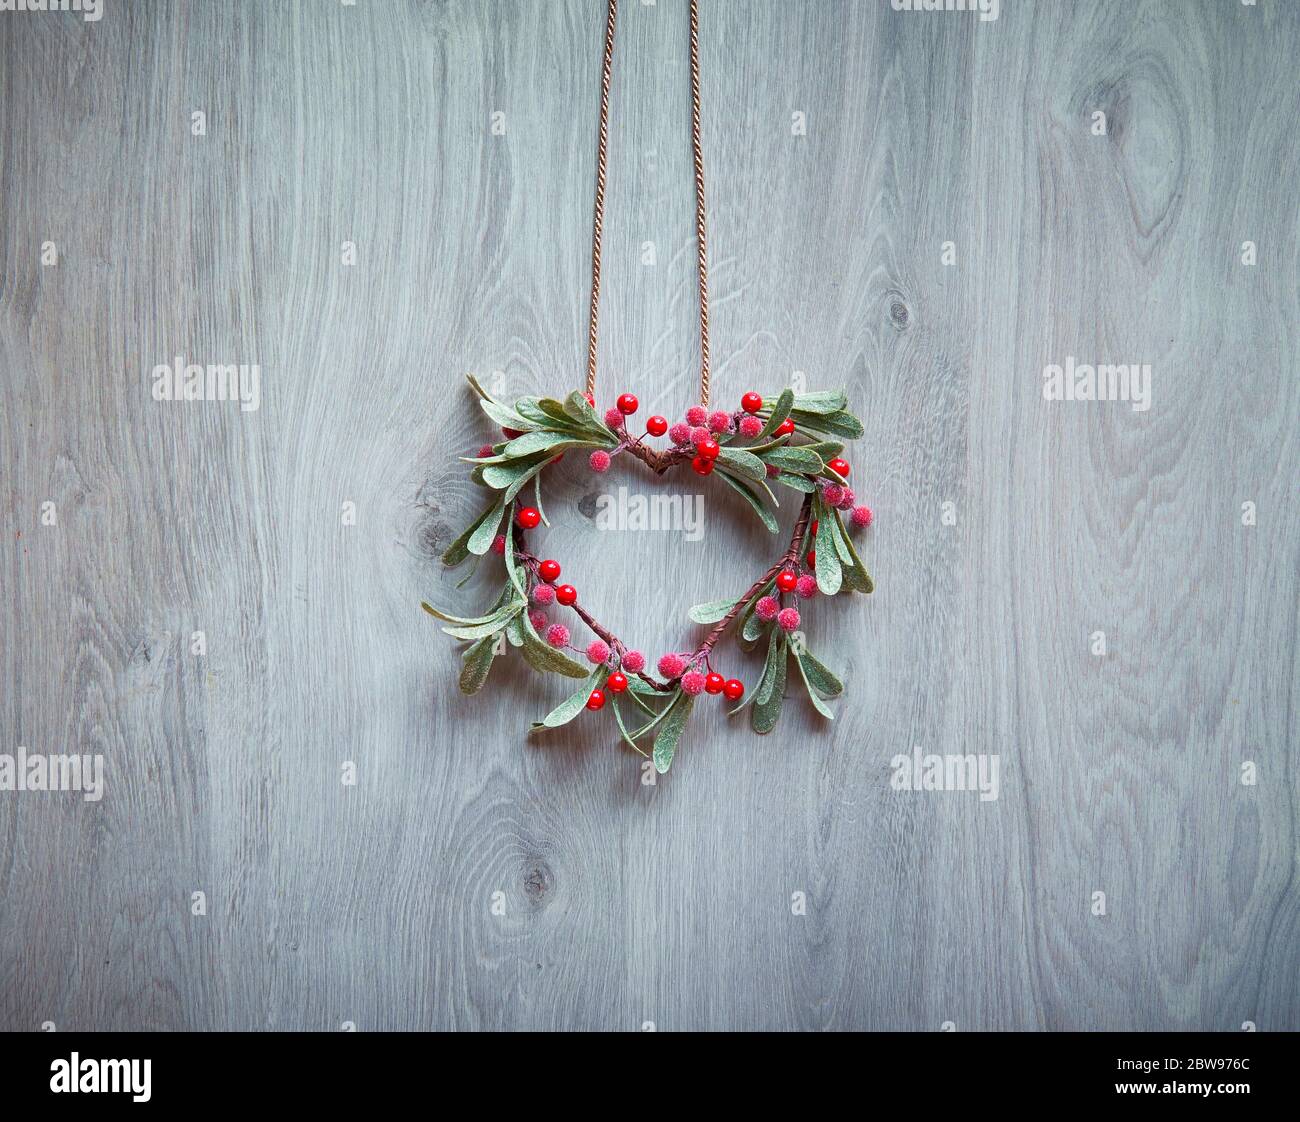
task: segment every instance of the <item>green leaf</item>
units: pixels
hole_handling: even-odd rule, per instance
[[[793,408],[803,412],[818,414],[827,414],[842,411],[847,407],[847,397],[844,391],[839,391],[821,391],[797,395],[793,403]]]
[[[692,710],[694,698],[679,691],[677,696],[667,711],[655,739],[653,754],[656,771],[661,774],[668,772],[681,736]]]
[[[583,432],[587,431],[581,423],[577,421],[567,413],[563,402],[549,398],[538,399],[537,405],[540,412],[549,418],[552,428],[568,429],[577,432]]]
[[[469,552],[481,556],[488,552],[498,532],[505,506],[504,498],[500,498],[485,514],[476,525],[468,539],[467,548]]]
[[[608,674],[608,667],[602,664],[594,668],[584,682],[583,686],[544,717],[540,724],[544,728],[556,728],[568,723],[584,709],[592,692],[603,684]]]
[[[586,678],[589,673],[589,668],[577,662],[562,652],[551,647],[538,637],[525,611],[519,614],[523,636],[522,652],[528,664],[538,671],[556,673],[575,678]]]
[[[544,454],[539,457],[518,458],[501,463],[489,464],[481,469],[482,480],[488,486],[498,490],[504,490],[517,483],[521,485],[549,462],[549,458]]]
[[[769,437],[775,430],[789,415],[794,403],[795,397],[791,389],[787,388],[782,391],[772,409],[770,416],[756,439],[763,440]]]
[[[785,446],[771,450],[762,457],[765,462],[783,470],[806,475],[816,475],[824,469],[824,461],[817,453],[808,451],[806,447]]]
[[[581,392],[573,391],[565,400],[563,407],[564,413],[572,420],[578,422],[581,426],[604,434],[608,437],[613,438],[613,434],[604,424]]]
[[[502,497],[506,504],[511,504],[527,483],[552,462],[549,458],[541,458],[530,470],[520,475],[520,477],[505,490]]]
[[[801,475],[786,472],[782,472],[776,477],[776,481],[786,486],[804,493],[812,493],[816,491],[816,485],[809,479]]]
[[[482,386],[475,375],[471,373],[466,375],[467,380],[480,399],[495,400]]]
[[[729,469],[734,473],[760,483],[766,479],[766,471],[763,461],[751,453],[737,448],[723,448],[717,458],[717,463]]]
[[[769,643],[763,671],[759,683],[754,692],[755,702],[760,704],[768,700],[775,685],[777,671],[786,640],[784,631],[774,625],[769,634]]]
[[[509,461],[546,452],[555,455],[572,448],[600,447],[600,443],[594,440],[581,438],[571,433],[559,433],[539,430],[526,433],[507,442],[504,447],[501,455]],[[615,442],[607,442],[610,447]]]
[[[843,525],[837,512],[832,519],[834,531],[832,537],[837,555],[843,567],[853,566],[853,556],[846,537],[843,531]]]
[[[730,610],[734,607],[737,601],[733,599],[698,604],[692,607],[688,614],[690,619],[697,624],[706,625],[716,623],[725,617]]]
[[[845,411],[821,414],[794,409],[791,414],[800,429],[812,431],[853,439],[861,437],[864,432],[861,422],[851,414]]]
[[[505,631],[507,638],[511,645],[517,648],[522,647],[524,641],[522,626],[518,615],[507,624]]]
[[[441,628],[445,633],[455,638],[467,640],[474,640],[493,635],[504,629],[510,619],[518,615],[524,606],[523,601],[516,601],[495,613],[484,622],[470,625],[457,625]]]
[[[503,605],[499,602],[490,612],[474,617],[460,617],[448,614],[434,607],[426,602],[422,602],[421,606],[429,614],[440,620],[458,626],[472,626],[487,623],[499,616]]]
[[[510,408],[497,402],[490,398],[482,398],[479,403],[484,412],[500,427],[523,431],[529,431],[538,427],[535,423],[528,420]]]
[[[545,512],[541,495],[541,475],[540,472],[533,477],[534,489],[534,505],[538,511],[540,516],[542,525],[549,528],[550,524]]]
[[[611,695],[610,700],[621,735],[624,741],[637,752],[641,755],[648,757],[647,753],[637,744],[635,739],[628,731],[618,703],[617,695]],[[639,731],[637,735],[642,735]]]
[[[852,560],[843,566],[844,584],[853,591],[869,594],[874,590],[874,583],[859,555],[837,512],[832,519],[838,541],[848,553]]]
[[[516,400],[514,407],[516,412],[542,429],[576,435],[583,432],[582,428],[565,413],[561,403],[550,399],[542,399],[532,396],[526,396]]]
[[[807,682],[824,697],[831,698],[840,696],[845,691],[842,681],[805,648],[802,652],[796,652],[796,656],[801,663]]]
[[[778,524],[774,515],[763,503],[760,497],[744,482],[731,476],[729,472],[724,469],[720,477],[736,491],[741,494],[758,515],[768,531],[774,534],[778,532]]]
[[[801,450],[815,453],[825,461],[835,458],[843,452],[844,448],[843,443],[828,441],[816,441],[796,446]]]
[[[518,568],[515,543],[512,535],[508,538],[504,557],[508,578],[521,597],[526,601],[528,594],[523,575]]]
[[[786,681],[788,643],[785,633],[778,628],[773,628],[768,661],[771,671],[765,670],[765,679],[761,686],[767,687],[756,698],[751,717],[751,724],[755,732],[762,734],[770,732],[776,725],[782,706]]]
[[[466,650],[463,659],[464,664],[459,679],[459,689],[468,696],[477,693],[484,685],[488,677],[495,654],[496,639],[493,635],[482,639]]]
[[[819,523],[814,546],[816,554],[816,578],[819,591],[828,596],[837,594],[842,584],[842,572],[834,540],[833,517],[834,512],[827,510],[824,503],[819,498],[814,507],[820,512],[816,515]]]
[[[834,719],[834,713],[825,703],[810,684],[807,672],[802,658],[797,650],[794,650],[795,660],[809,697],[814,707],[820,715],[828,719]]]
[[[497,500],[488,505],[469,527],[454,541],[447,547],[442,556],[442,563],[448,567],[454,567],[463,562],[470,552],[468,546],[475,533],[500,505]],[[493,524],[494,532],[499,519],[499,510],[498,519]]]

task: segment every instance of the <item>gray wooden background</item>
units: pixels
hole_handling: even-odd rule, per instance
[[[481,604],[484,581],[459,591],[436,557],[479,505],[458,457],[490,435],[462,380],[471,370],[516,392],[566,392],[582,378],[601,2],[106,2],[103,15],[0,13],[0,479],[4,498],[2,751],[103,753],[107,794],[0,792],[0,1026],[11,1029],[610,1029],[1185,1029],[1300,1029],[1296,752],[1300,302],[1300,5],[1276,0],[1002,2],[999,17],[893,11],[886,1],[705,0],[701,35],[718,400],[783,386],[800,370],[813,388],[847,387],[868,431],[852,453],[857,487],[879,516],[863,540],[877,593],[809,610],[809,640],[850,684],[829,727],[793,689],[778,733],[761,739],[704,704],[669,775],[650,787],[602,713],[540,743],[524,732],[567,688],[512,665],[477,699],[457,695],[455,647],[417,607]],[[632,389],[648,411],[677,415],[691,402],[697,362],[684,0],[624,0],[614,84],[601,397]],[[742,588],[777,548],[715,485],[704,485],[708,533],[599,532],[591,521],[599,489],[701,487],[565,462],[550,488],[547,545],[604,620],[654,654],[686,643],[685,607]],[[262,408],[152,401],[150,370],[174,358],[262,366]],[[1153,407],[1042,400],[1042,369],[1064,360],[1151,363]],[[889,759],[912,750],[999,754],[1001,797],[892,791]],[[727,647],[728,668],[753,683],[758,664]]]

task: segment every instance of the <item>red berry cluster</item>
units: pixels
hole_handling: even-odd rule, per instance
[[[834,458],[827,463],[827,467],[834,477],[830,479],[822,479],[817,481],[823,499],[830,507],[843,511],[850,512],[851,523],[857,527],[866,527],[871,525],[874,519],[874,515],[871,509],[864,505],[857,505],[856,496],[852,488],[847,485],[847,480],[851,472],[850,464],[842,458]],[[815,564],[815,553],[809,553],[809,564]],[[816,525],[814,521],[814,535]]]
[[[711,412],[701,404],[687,409],[682,421],[671,425],[665,416],[654,415],[647,419],[645,436],[661,437],[666,434],[679,450],[692,452],[692,469],[702,477],[711,474],[722,449],[720,438],[737,432],[744,438],[755,439],[763,428],[762,419],[756,415],[763,409],[764,400],[758,392],[750,391],[741,396],[741,410],[735,413],[719,410]],[[622,437],[622,443],[611,452],[601,449],[594,450],[589,457],[589,465],[594,472],[603,473],[609,469],[612,459],[630,445],[640,445],[642,438],[629,435],[625,420],[638,410],[639,402],[635,395],[625,392],[617,397],[615,406],[604,413],[605,424]],[[788,418],[773,431],[776,437],[788,436],[795,431],[794,422]],[[595,396],[588,392],[586,399],[595,408]]]
[[[692,661],[695,656],[671,652],[660,657],[657,667],[661,675],[668,680],[679,680],[682,691],[693,697],[701,693],[720,694],[733,701],[741,699],[745,691],[744,684],[738,679],[725,679],[710,668],[707,673],[701,669],[698,661]]]

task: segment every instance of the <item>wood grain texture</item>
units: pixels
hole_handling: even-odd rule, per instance
[[[478,506],[459,456],[488,435],[462,375],[500,376],[509,394],[564,392],[582,380],[601,6],[600,2],[109,3],[103,19],[0,13],[0,469],[4,514],[1,751],[103,753],[107,796],[0,792],[0,1028],[423,1029],[938,1029],[1300,1029],[1300,900],[1296,812],[1300,275],[1300,9],[1278,2],[1003,2],[997,21],[866,3],[705,2],[701,38],[717,399],[807,375],[813,388],[847,387],[868,432],[853,454],[856,483],[879,516],[864,542],[876,595],[809,612],[810,642],[847,675],[850,691],[829,728],[793,692],[777,735],[760,739],[703,706],[669,776],[650,788],[606,721],[583,720],[542,744],[523,732],[565,689],[511,665],[480,698],[455,693],[455,653],[417,604],[465,602],[435,559]],[[624,1],[613,86],[602,349],[602,394],[635,390],[645,411],[676,415],[689,404],[697,368],[684,0]],[[773,551],[768,535],[706,485],[707,536],[597,531],[598,488],[696,489],[621,468],[600,480],[566,461],[549,491],[547,543],[603,620],[653,653],[682,644],[684,607],[743,587]],[[262,366],[262,408],[153,402],[148,372],[174,357]],[[999,754],[1001,797],[892,791],[889,760],[912,749]],[[1043,401],[1042,370],[1064,360],[1152,364],[1152,407]],[[731,669],[753,683],[757,666],[728,649]]]

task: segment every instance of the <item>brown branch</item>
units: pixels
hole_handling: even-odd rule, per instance
[[[625,439],[620,450],[625,451],[643,462],[654,472],[661,475],[672,467],[694,456],[694,449],[686,447],[675,447],[658,451],[647,446],[639,439]]]

